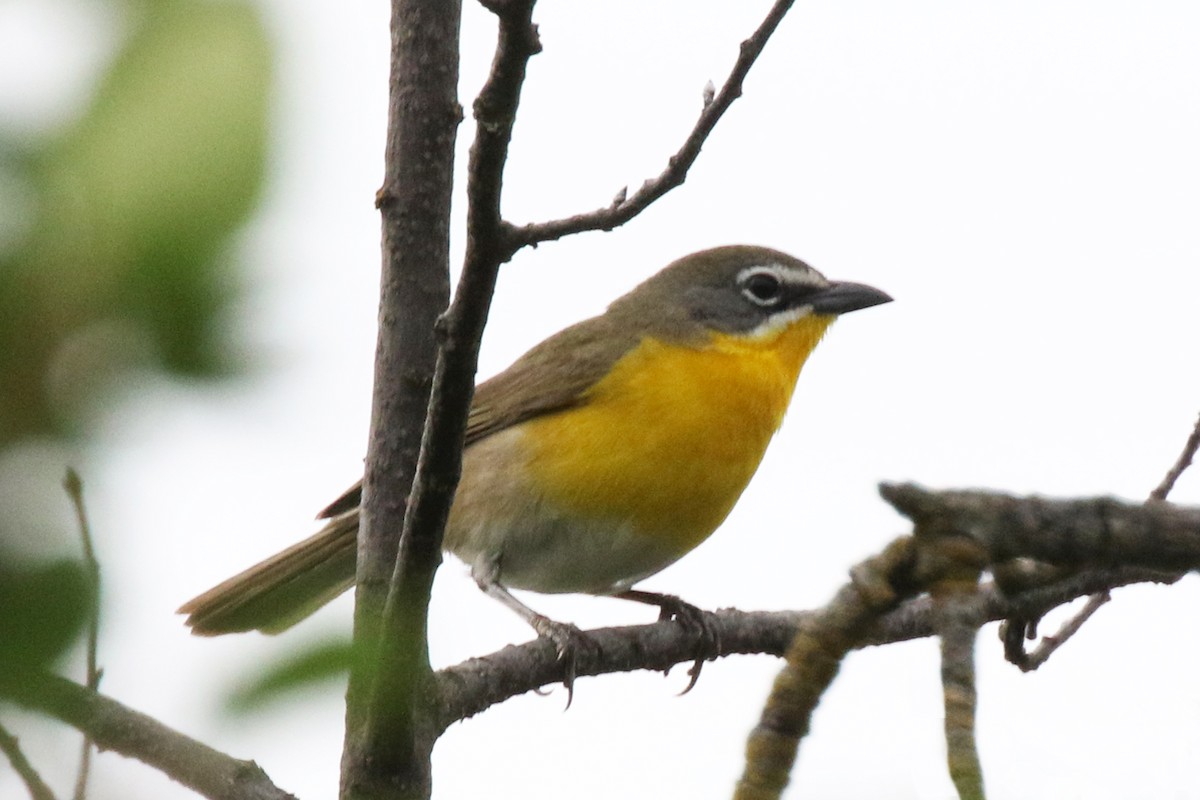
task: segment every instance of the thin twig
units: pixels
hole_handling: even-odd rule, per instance
[[[563,219],[517,226],[505,223],[508,257],[522,247],[559,239],[570,234],[600,230],[611,230],[629,221],[669,191],[683,184],[702,147],[717,123],[735,100],[742,94],[743,82],[771,36],[795,0],[777,0],[752,36],[742,42],[737,60],[724,84],[710,102],[707,87],[705,91],[705,103],[695,125],[677,152],[669,158],[666,168],[656,177],[645,181],[637,191],[629,195],[622,189],[610,205]]]
[[[1112,598],[1110,593],[1106,590],[1092,595],[1087,603],[1076,615],[1066,621],[1055,634],[1044,638],[1033,652],[1026,651],[1026,640],[1036,635],[1037,619],[1007,619],[1000,630],[1006,659],[1025,672],[1036,670],[1048,660],[1050,656],[1080,630],[1085,622]],[[1200,416],[1197,421],[1178,458],[1159,484],[1149,495],[1147,503],[1164,502],[1180,476],[1190,466],[1197,451],[1200,447]]]
[[[26,757],[20,748],[18,739],[0,724],[0,750],[8,759],[17,774],[25,784],[32,800],[56,800],[52,791]]]
[[[1196,454],[1200,447],[1200,417],[1198,417],[1196,423],[1177,460],[1164,477],[1161,483],[1151,492],[1150,499],[1157,501],[1165,501],[1168,495],[1183,472],[1191,465]]]
[[[469,156],[467,179],[467,251],[464,269],[495,272],[517,249],[506,239],[508,230],[502,219],[501,204],[504,173],[529,60],[542,50],[537,27],[531,22],[535,0],[510,0],[486,6],[498,17],[497,44],[489,76],[472,106],[477,128]],[[486,274],[475,277],[475,282],[482,284],[476,294],[486,287]],[[460,294],[456,292],[455,305],[461,305]],[[471,303],[479,305],[477,296]],[[464,287],[460,280],[459,292]]]
[[[1028,623],[1023,621],[1006,621],[1006,628],[1002,630],[1006,659],[1025,672],[1034,671],[1043,665],[1053,653],[1069,640],[1096,611],[1111,599],[1108,590],[1091,595],[1083,608],[1064,623],[1056,633],[1043,637],[1034,651],[1028,653],[1024,648],[1025,632],[1028,628]]]
[[[1123,567],[1114,569],[1087,570],[1075,573],[1015,592],[994,582],[983,584],[975,593],[971,601],[976,607],[978,615],[987,623],[1017,618],[1037,619],[1057,608],[1098,592],[1141,583],[1171,584],[1177,579],[1177,575],[1152,570]],[[906,602],[878,622],[864,637],[862,646],[880,646],[934,635],[932,599],[921,597]]]
[[[102,676],[97,657],[100,616],[99,596],[100,592],[100,566],[96,556],[89,522],[83,498],[83,486],[80,476],[73,468],[68,467],[63,484],[74,507],[81,540],[85,567],[92,604],[87,626],[86,661],[86,687],[94,691],[98,690]],[[86,733],[81,746],[79,766],[73,796],[75,800],[82,800],[86,797],[92,754],[95,745]]]

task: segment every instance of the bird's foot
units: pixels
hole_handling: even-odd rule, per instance
[[[558,661],[563,665],[563,675],[562,682],[568,693],[567,701],[564,711],[570,707],[573,699],[574,680],[577,676],[578,664],[581,654],[586,658],[597,657],[600,653],[599,645],[586,633],[573,624],[556,621],[537,613],[529,622],[540,637],[548,640],[555,645]]]
[[[626,599],[657,606],[660,610],[659,621],[674,620],[696,638],[696,659],[688,670],[689,682],[679,696],[689,693],[696,684],[705,661],[715,659],[721,648],[720,631],[713,614],[683,600],[678,596],[638,590],[628,590],[616,596]]]

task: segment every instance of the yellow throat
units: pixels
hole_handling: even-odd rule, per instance
[[[548,501],[570,514],[630,526],[636,534],[651,536],[682,555],[706,539],[727,516],[759,465],[769,441],[782,422],[802,366],[835,317],[810,314],[741,335],[714,333],[702,345],[680,344],[648,338],[619,360],[607,375],[585,394],[579,406],[526,422],[530,473]]]

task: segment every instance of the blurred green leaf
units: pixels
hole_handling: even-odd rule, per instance
[[[246,2],[177,1],[137,5],[132,34],[99,84],[90,106],[70,128],[29,155],[21,172],[32,200],[34,220],[21,244],[0,254],[0,443],[33,433],[78,433],[86,411],[128,370],[152,365],[180,375],[211,376],[228,372],[234,365],[221,332],[222,316],[237,286],[226,255],[231,238],[256,205],[264,177],[271,60],[268,39],[254,7]]]
[[[246,712],[275,701],[287,694],[346,677],[354,659],[354,649],[350,640],[341,638],[320,642],[266,667],[248,683],[234,692],[228,700],[229,711]]]
[[[10,565],[0,566],[0,674],[7,675],[49,667],[78,638],[96,600],[92,586],[81,564],[71,561],[60,561],[48,565],[17,567]]]

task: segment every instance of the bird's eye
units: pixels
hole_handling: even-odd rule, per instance
[[[772,272],[764,270],[751,273],[742,280],[742,292],[752,301],[759,305],[770,306],[777,304],[782,299],[782,284],[778,276]]]

